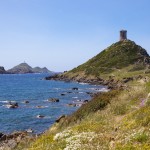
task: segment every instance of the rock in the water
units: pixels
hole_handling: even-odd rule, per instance
[[[79,88],[76,87],[72,88],[72,90],[79,90],[77,89]]]
[[[8,108],[18,108],[19,107],[18,103],[14,102],[16,103],[9,102],[6,106]]]
[[[46,116],[42,115],[38,115],[35,117],[40,118],[44,118]]]
[[[71,104],[67,104],[67,106],[72,107],[76,107],[76,104],[69,103]]]
[[[94,94],[91,92],[85,92],[90,95],[90,94]]]
[[[28,104],[30,102],[27,100],[22,103]]]
[[[59,99],[55,98],[49,98],[48,101],[51,102],[59,102]]]
[[[45,106],[36,106],[36,108],[45,108]]]

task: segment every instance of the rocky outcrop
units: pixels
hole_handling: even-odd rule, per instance
[[[5,71],[4,67],[0,66],[0,74],[7,74],[6,69]]]
[[[6,134],[0,133],[0,149],[3,150],[10,150],[16,148],[17,145],[21,142],[28,139],[28,140],[33,138],[33,136],[28,134],[28,132],[26,131],[16,131],[18,132],[14,132],[10,134]]]

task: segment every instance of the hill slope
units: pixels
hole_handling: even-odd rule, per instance
[[[27,145],[29,150],[55,150],[73,150],[71,149],[78,150],[150,150],[150,129],[150,82],[150,74],[145,72],[149,69],[150,60],[149,56],[145,50],[131,41],[126,40],[124,41],[115,43],[87,62],[72,70],[64,74],[55,76],[51,79],[63,79],[67,77],[71,79],[80,78],[90,78],[91,76],[95,78],[100,77],[105,77],[110,75],[115,74],[115,78],[118,83],[118,78],[121,80],[126,76],[132,75],[132,80],[128,80],[128,82],[123,82],[124,88],[115,89],[105,93],[100,93],[95,96],[92,100],[87,103],[83,105],[75,112],[71,115],[64,117],[57,122],[45,133],[39,137],[34,141]]]
[[[85,63],[70,71],[65,75],[72,73],[79,73],[83,72],[86,75],[90,75],[99,76],[102,74],[108,74],[118,70],[122,69],[126,67],[133,66],[127,71],[133,71],[142,69],[146,69],[149,66],[150,62],[150,58],[145,49],[144,49],[140,46],[136,45],[133,41],[127,40],[123,40],[125,41],[120,41],[114,44],[107,48],[97,55]]]
[[[32,69],[31,65],[30,67],[27,63],[22,63],[16,66],[11,69],[7,70],[7,72],[14,74],[20,74],[29,73],[33,73]]]

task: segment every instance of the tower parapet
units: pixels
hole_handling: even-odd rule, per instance
[[[120,41],[127,40],[127,30],[121,30],[120,33]]]

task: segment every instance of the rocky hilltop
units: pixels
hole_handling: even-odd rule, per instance
[[[43,68],[37,67],[33,68],[26,63],[22,63],[16,66],[11,69],[7,70],[8,73],[13,74],[18,74],[33,73],[48,73],[52,72],[50,71],[45,67]]]
[[[70,73],[84,72],[85,75],[90,75],[99,76],[103,73],[107,74],[119,70],[123,69],[123,68],[131,66],[128,71],[133,71],[142,69],[146,69],[147,65],[148,67],[150,63],[150,58],[148,54],[145,49],[138,45],[134,42],[129,40],[122,40],[124,41],[120,41],[113,44],[91,59],[85,63],[70,71]]]

